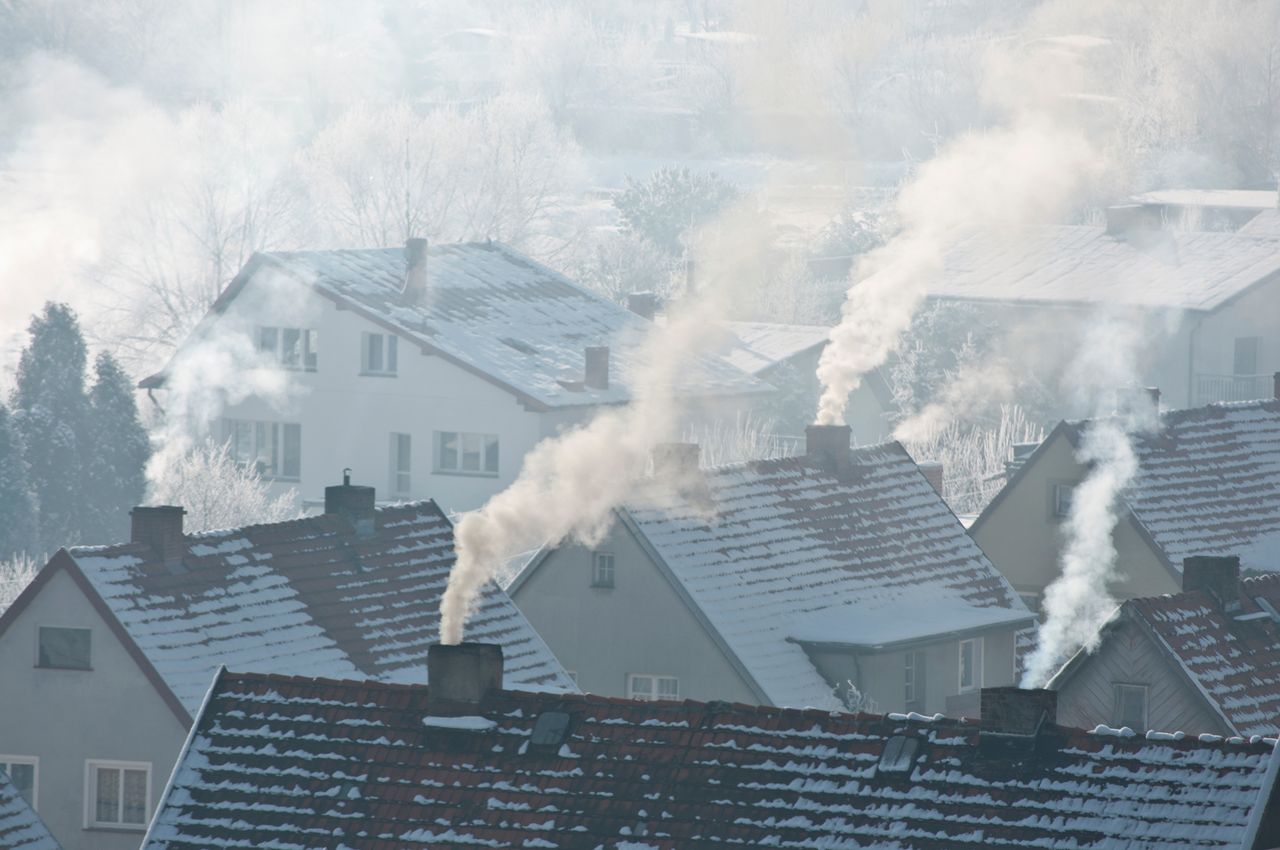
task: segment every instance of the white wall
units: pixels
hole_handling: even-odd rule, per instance
[[[57,574],[18,616],[0,639],[0,754],[38,756],[38,812],[65,850],[133,850],[141,844],[142,831],[85,830],[85,760],[98,759],[152,763],[149,817],[153,812],[187,732],[67,573]],[[91,671],[36,668],[38,629],[42,625],[91,629]]]
[[[1280,277],[1256,287],[1201,321],[1194,335],[1194,372],[1218,375],[1232,375],[1234,366],[1235,340],[1241,337],[1258,337],[1257,375],[1270,376],[1280,369]],[[1257,382],[1262,390],[1256,397],[1269,397],[1274,393],[1271,381],[1265,379]]]

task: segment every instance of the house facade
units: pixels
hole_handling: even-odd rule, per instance
[[[515,480],[525,454],[541,440],[589,419],[598,408],[629,402],[648,322],[497,242],[426,246],[425,240],[412,240],[412,248],[257,254],[249,261],[163,372],[141,381],[169,416],[183,416],[217,440],[227,440],[237,461],[255,465],[278,493],[295,488],[305,502],[319,506],[322,488],[343,468],[352,468],[361,480],[374,482],[387,501],[432,498],[448,511],[473,510]],[[693,358],[677,389],[690,421],[735,413],[773,390],[718,357]],[[212,408],[219,411],[213,422],[203,419]]]
[[[914,715],[806,711],[719,702],[680,701],[637,703],[586,694],[556,695],[500,689],[502,655],[482,644],[432,648],[429,687],[221,672],[210,692],[144,846],[148,850],[212,846],[394,848],[464,846],[631,850],[728,847],[867,847],[924,850],[997,847],[1051,850],[1265,850],[1280,841],[1274,801],[1276,742],[1173,735],[1136,736],[1104,727],[1088,732],[1058,724],[1052,691],[982,690],[980,722]]]
[[[1134,435],[1133,443],[1139,466],[1135,481],[1125,493],[1113,539],[1117,554],[1117,577],[1109,588],[1121,600],[1180,591],[1183,559],[1200,555],[1237,555],[1246,569],[1272,572],[1280,561],[1280,398],[1252,402],[1223,403],[1161,413],[1155,430]],[[970,528],[971,536],[1032,608],[1038,608],[1045,588],[1060,575],[1064,530],[1073,492],[1088,472],[1076,453],[1090,420],[1061,422],[1024,462]]]
[[[132,540],[119,545],[60,550],[0,619],[0,750],[11,776],[29,776],[35,809],[66,850],[132,850],[137,847],[215,672],[223,665],[249,670],[424,683],[427,646],[438,637],[438,605],[453,561],[451,524],[431,501],[375,509],[373,488],[346,485],[328,488],[326,513],[300,520],[190,535],[183,534],[181,507],[134,508]],[[489,586],[468,629],[507,646],[509,684],[563,692],[576,689],[571,680],[502,591]]]
[[[910,457],[897,443],[850,450],[848,426],[810,427],[804,456],[698,469],[696,445],[655,457],[654,502],[638,501],[619,510],[608,536],[593,548],[571,543],[544,550],[531,560],[508,587],[514,600],[586,691],[631,699],[694,698],[799,707],[869,708],[976,715],[980,688],[1014,682],[1016,633],[1033,625],[1033,617],[972,540]]]
[[[1275,737],[1280,731],[1280,630],[1280,573],[1241,579],[1238,558],[1210,556],[1186,559],[1182,593],[1126,600],[1103,630],[1097,648],[1078,652],[1047,685],[1059,693],[1059,715],[1064,723],[1085,727],[1100,724],[1143,731],[1150,729],[1176,729],[1192,735],[1204,734]]]

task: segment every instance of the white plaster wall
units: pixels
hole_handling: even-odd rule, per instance
[[[1280,276],[1275,279],[1256,287],[1202,320],[1195,334],[1194,368],[1197,373],[1228,375],[1233,373],[1235,339],[1241,337],[1259,337],[1257,375],[1271,375],[1280,370]],[[1263,381],[1266,398],[1274,392],[1269,382]]]
[[[0,638],[0,754],[38,756],[38,812],[65,850],[133,850],[141,844],[142,831],[85,830],[85,764],[88,758],[152,763],[149,816],[154,810],[187,732],[70,577],[64,572],[54,577],[21,613]],[[36,668],[38,627],[42,625],[91,629],[91,671]]]

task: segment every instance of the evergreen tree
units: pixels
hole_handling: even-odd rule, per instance
[[[48,551],[79,542],[79,530],[85,516],[86,503],[84,467],[88,401],[84,389],[86,346],[74,313],[68,306],[49,302],[29,325],[31,341],[21,354],[13,397],[14,419],[23,444],[26,461],[39,510],[39,548]]]
[[[143,501],[146,486],[145,467],[150,455],[149,438],[139,419],[131,381],[111,355],[103,351],[95,359],[95,382],[89,394],[89,428],[86,492],[88,511],[80,530],[84,541],[104,543],[127,539],[129,531],[129,510]]]
[[[37,507],[31,488],[27,466],[20,437],[7,408],[0,403],[0,560],[7,560],[17,553],[32,552],[37,544]]]

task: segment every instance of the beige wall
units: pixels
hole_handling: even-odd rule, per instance
[[[578,545],[565,545],[549,554],[539,568],[513,594],[513,599],[567,670],[575,672],[579,686],[586,692],[612,696],[626,696],[628,673],[678,676],[681,697],[702,700],[716,699],[754,703],[760,702],[628,530],[616,521],[609,535],[597,549],[615,554],[616,581],[613,589],[591,588],[591,550]]]
[[[1063,543],[1062,520],[1053,514],[1053,485],[1059,483],[1077,485],[1084,478],[1084,469],[1075,459],[1071,443],[1059,434],[1044,446],[1034,463],[1002,493],[1000,501],[971,531],[972,537],[1019,593],[1039,594],[1058,576]],[[1126,515],[1114,534],[1121,577],[1113,586],[1113,592],[1119,599],[1179,592],[1180,584],[1163,565]]]
[[[1163,731],[1181,731],[1191,734],[1233,734],[1217,715],[1208,710],[1200,696],[1145,634],[1132,623],[1122,622],[1110,631],[1100,647],[1085,659],[1059,689],[1058,719],[1061,724],[1089,729],[1101,724],[1117,726],[1114,699],[1115,684],[1141,685],[1147,687],[1148,728]]]
[[[143,832],[85,829],[85,792],[86,760],[96,759],[151,763],[150,816],[153,812],[187,732],[70,577],[64,572],[55,576],[0,637],[0,747],[0,754],[38,757],[38,812],[65,850],[132,850],[140,845]],[[37,628],[42,625],[91,629],[91,671],[37,669]]]

